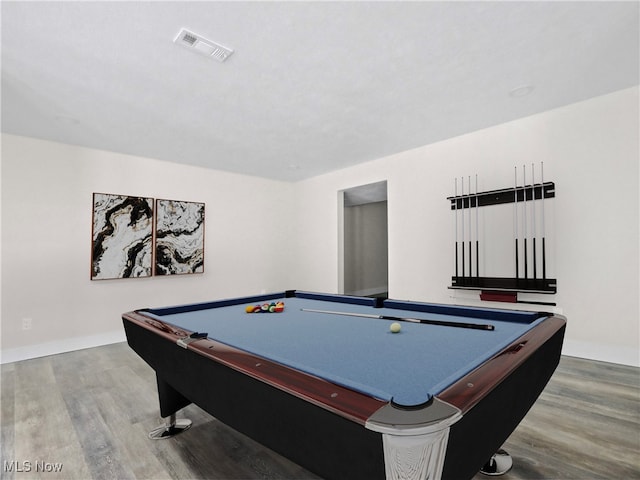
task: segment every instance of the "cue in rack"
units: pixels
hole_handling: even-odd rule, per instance
[[[513,184],[506,188],[480,192],[478,186],[478,175],[475,176],[475,192],[472,185],[473,177],[458,176],[454,178],[454,196],[448,198],[453,215],[454,239],[454,271],[449,288],[456,289],[479,290],[483,292],[523,292],[541,294],[557,294],[557,283],[555,278],[550,278],[547,269],[546,214],[548,199],[555,198],[555,184],[546,180],[544,174],[544,163],[540,161],[539,172],[534,163],[522,165],[523,172],[520,180],[520,166],[514,166]],[[516,263],[508,268],[514,272],[510,275],[490,277],[480,276],[479,222],[479,208],[510,203],[513,204],[513,227],[512,250],[508,257]],[[477,225],[473,228],[473,213]],[[473,244],[475,240],[475,260]],[[518,303],[531,303],[524,301]]]

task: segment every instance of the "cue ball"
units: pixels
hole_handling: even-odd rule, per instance
[[[401,327],[400,323],[395,322],[390,325],[390,330],[392,333],[396,333],[400,332],[401,328]]]

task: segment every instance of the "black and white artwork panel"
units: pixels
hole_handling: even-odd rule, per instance
[[[157,199],[156,204],[156,235],[155,258],[155,275],[166,275],[204,273],[204,237],[205,207],[204,203]]]
[[[110,194],[94,193],[93,198],[92,266],[91,279],[106,279],[148,277],[152,275],[153,235],[153,199],[149,198]]]

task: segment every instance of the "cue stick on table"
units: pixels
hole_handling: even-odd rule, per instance
[[[414,318],[372,314],[356,313],[333,311],[301,308],[301,311],[307,312],[339,315],[388,320],[443,326],[491,331],[495,330],[494,325],[488,324],[464,323],[436,320],[420,319]]]

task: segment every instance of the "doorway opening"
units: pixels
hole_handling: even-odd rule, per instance
[[[388,298],[388,223],[387,200],[387,182],[383,181],[339,191],[340,207],[339,218],[341,235],[339,256],[341,265],[340,291],[345,294]]]

